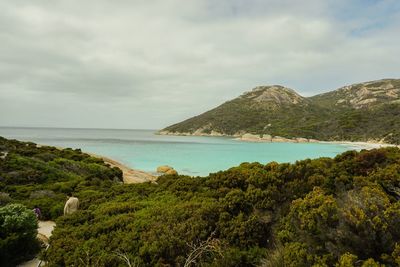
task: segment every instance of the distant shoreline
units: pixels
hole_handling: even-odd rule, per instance
[[[324,141],[313,139],[309,139],[300,137],[291,139],[278,136],[274,136],[266,135],[262,137],[259,135],[251,134],[247,133],[242,135],[228,135],[216,132],[213,132],[209,134],[203,133],[181,133],[165,131],[159,131],[154,134],[162,135],[181,136],[193,136],[216,137],[226,137],[231,138],[240,142],[268,143],[313,143],[330,144],[347,145],[356,147],[362,149],[370,149],[386,147],[400,147],[400,145],[391,144],[387,143],[383,143],[375,140],[367,141],[346,141],[348,140],[340,141]]]

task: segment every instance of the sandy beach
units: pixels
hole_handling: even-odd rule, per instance
[[[350,146],[354,147],[356,149],[370,149],[386,147],[400,147],[400,145],[396,145],[382,142],[376,140],[366,141],[324,141],[313,139],[309,139],[300,137],[294,138],[287,138],[279,136],[272,136],[267,134],[262,137],[260,135],[247,133],[243,134],[228,135],[215,132],[209,134],[200,132],[188,133],[185,132],[181,133],[165,131],[159,131],[154,134],[162,135],[185,136],[199,136],[222,137],[229,137],[236,141],[249,142],[275,143],[317,143],[336,144]]]
[[[366,142],[358,141],[352,142],[354,141],[323,141],[312,139],[299,138],[293,139],[281,138],[281,137],[269,139],[257,138],[245,138],[242,137],[238,138],[234,138],[234,140],[245,142],[249,142],[278,143],[286,142],[291,143],[314,143],[335,144],[349,146],[353,147],[356,149],[373,149],[387,147],[400,147],[399,145],[390,144],[386,143],[382,143],[375,141]]]
[[[118,167],[123,173],[123,182],[126,184],[138,183],[151,182],[155,182],[157,178],[149,173],[141,170],[133,169],[117,161],[107,157],[83,151],[82,152],[87,154],[93,157],[99,158],[112,167]],[[48,146],[46,145],[40,144],[36,144],[38,147],[43,146]],[[54,146],[56,147],[56,148],[61,150],[66,148]]]
[[[130,168],[123,164],[119,162],[109,158],[102,156],[90,153],[86,153],[94,157],[101,158],[104,162],[108,164],[112,167],[118,167],[123,173],[123,182],[126,184],[138,183],[151,182],[155,182],[156,178],[156,177],[147,172]]]

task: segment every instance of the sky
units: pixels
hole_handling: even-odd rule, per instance
[[[0,1],[0,126],[103,128],[140,129],[159,129],[206,111],[257,86],[279,84],[293,89],[305,97],[328,91],[353,83],[388,78],[400,78],[400,0],[273,0],[118,0],[79,0]]]

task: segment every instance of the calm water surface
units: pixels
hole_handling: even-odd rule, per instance
[[[119,161],[130,167],[152,172],[159,166],[167,164],[173,166],[179,173],[191,175],[203,175],[236,166],[243,162],[255,162],[266,163],[271,161],[284,162],[292,162],[307,158],[332,157],[347,150],[356,148],[348,145],[334,144],[299,143],[254,143],[237,141],[230,138],[222,137],[163,136],[153,134],[156,130],[130,130],[96,129],[34,128],[20,128],[0,127],[0,136],[54,146],[76,148],[80,148],[84,151],[103,155]]]

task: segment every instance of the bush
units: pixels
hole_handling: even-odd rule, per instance
[[[39,248],[39,244],[36,238],[38,225],[36,218],[32,210],[27,209],[26,207],[20,204],[10,204],[0,208],[0,266],[13,266],[22,261],[30,258],[38,252]]]

